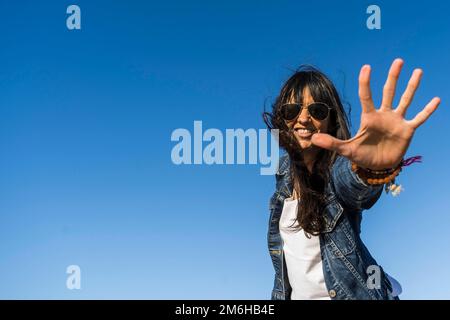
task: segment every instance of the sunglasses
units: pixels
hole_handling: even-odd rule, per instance
[[[310,116],[317,120],[321,121],[326,119],[329,115],[331,108],[327,104],[319,102],[315,102],[303,107],[301,104],[295,103],[286,103],[281,106],[281,114],[284,120],[291,121],[295,119],[300,113],[303,108],[307,108]]]

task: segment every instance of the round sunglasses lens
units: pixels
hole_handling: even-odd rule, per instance
[[[283,118],[286,120],[293,120],[298,114],[300,110],[300,106],[297,104],[287,104],[283,106]]]
[[[328,108],[326,105],[319,103],[314,103],[309,106],[308,109],[309,112],[312,117],[318,120],[323,120],[327,118],[328,114]]]

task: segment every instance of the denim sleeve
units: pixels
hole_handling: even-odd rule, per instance
[[[348,208],[359,211],[371,208],[379,198],[382,192],[384,185],[368,185],[361,180],[358,175],[351,170],[351,161],[343,156],[339,156],[334,163],[331,172],[331,179],[336,195]]]

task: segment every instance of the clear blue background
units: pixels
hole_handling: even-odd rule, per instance
[[[0,298],[125,299],[270,299],[274,273],[267,247],[268,200],[274,190],[274,176],[260,176],[260,165],[175,166],[171,161],[171,132],[177,128],[193,129],[193,120],[203,120],[203,128],[265,128],[260,116],[265,104],[269,108],[283,82],[300,63],[314,64],[331,77],[345,101],[352,106],[352,133],[358,129],[360,112],[357,82],[360,67],[368,62],[372,67],[372,89],[375,102],[380,103],[382,86],[393,58],[402,57],[406,62],[398,86],[397,102],[414,68],[423,67],[424,77],[407,117],[412,118],[434,95],[442,98],[440,109],[417,132],[406,156],[423,155],[425,162],[406,168],[399,179],[406,191],[397,198],[385,195],[364,216],[362,237],[380,264],[403,284],[403,299],[450,298],[450,225],[449,112],[450,36],[449,19],[450,5],[445,1],[376,1],[381,8],[382,30],[366,29],[366,8],[373,2],[359,1],[173,1],[167,3],[146,1],[0,1]],[[66,27],[66,7],[72,3],[81,6],[82,31],[69,31]],[[66,289],[66,267],[72,264],[81,266],[81,290]]]

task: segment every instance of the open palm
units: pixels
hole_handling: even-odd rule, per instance
[[[375,170],[395,167],[400,163],[407,150],[416,129],[426,121],[437,108],[440,102],[438,97],[433,98],[412,120],[405,120],[405,114],[412,101],[415,91],[419,85],[422,74],[422,69],[415,69],[396,109],[392,108],[396,85],[403,63],[402,59],[396,59],[392,64],[383,91],[382,103],[380,109],[375,109],[370,90],[370,65],[364,65],[361,69],[359,77],[359,93],[362,109],[360,128],[355,136],[348,140],[341,140],[324,133],[317,133],[312,136],[312,143],[317,146],[334,151],[346,157],[361,167]]]

